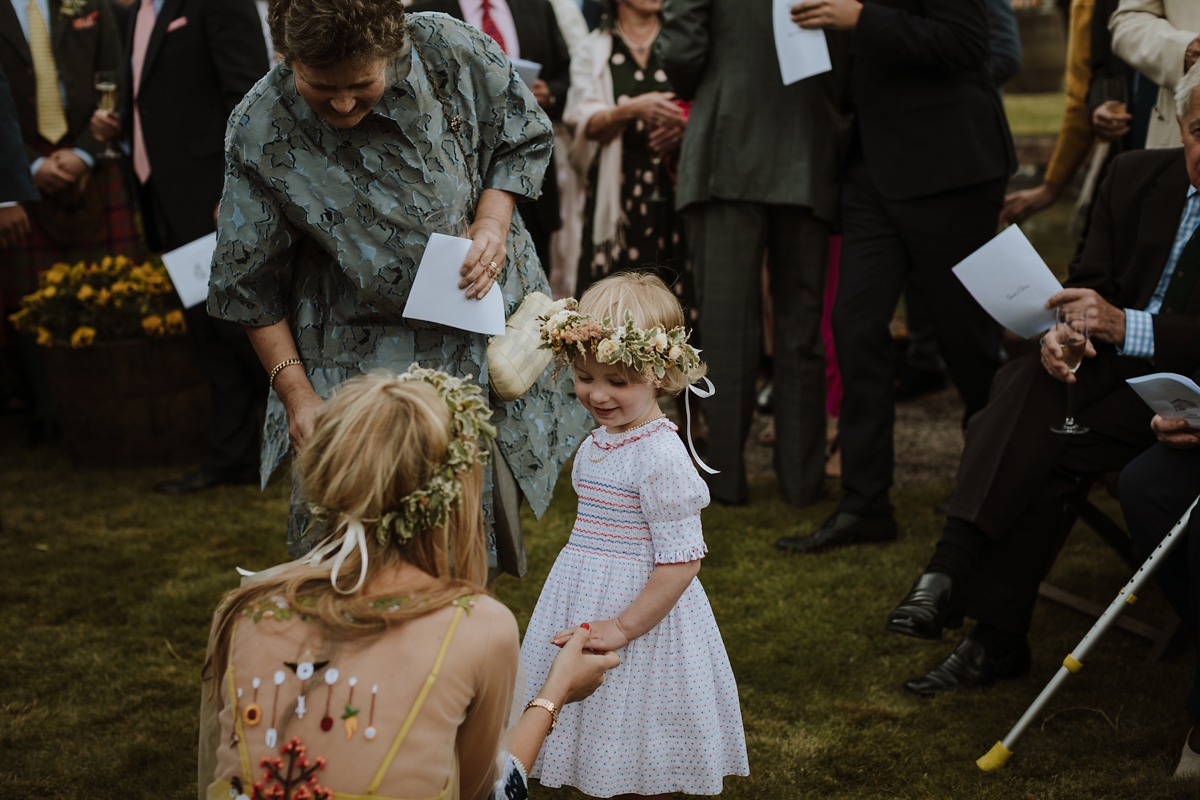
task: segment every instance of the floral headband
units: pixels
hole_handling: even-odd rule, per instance
[[[480,386],[442,372],[413,364],[405,373],[395,376],[398,381],[423,381],[433,386],[451,414],[450,437],[445,460],[424,486],[400,499],[394,508],[386,510],[380,518],[368,520],[347,517],[345,534],[317,548],[303,560],[317,568],[326,556],[339,549],[332,563],[331,581],[338,592],[348,594],[357,591],[366,579],[367,555],[364,522],[377,522],[375,534],[380,545],[386,545],[392,535],[403,545],[421,531],[446,525],[452,505],[462,506],[463,490],[460,476],[478,464],[485,464],[490,458],[490,444],[498,432],[489,420],[492,413],[485,400]],[[357,548],[361,553],[360,579],[350,590],[338,588],[337,579],[343,562]],[[332,510],[310,503],[308,509],[313,517],[310,526],[317,521],[328,519]],[[254,574],[238,568],[243,576]]]
[[[647,380],[662,379],[667,368],[677,368],[687,377],[700,365],[699,351],[688,343],[689,334],[682,325],[667,331],[657,326],[644,330],[637,327],[631,312],[626,311],[623,325],[615,326],[610,316],[600,322],[590,315],[579,314],[577,300],[568,299],[557,303],[550,314],[539,318],[541,325],[542,348],[553,350],[555,359],[555,373],[579,355],[585,355],[589,350],[598,362],[605,364],[623,364],[643,374]]]

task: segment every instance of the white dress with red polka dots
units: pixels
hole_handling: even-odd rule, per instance
[[[748,776],[748,761],[735,679],[714,617],[700,581],[694,579],[673,609],[655,628],[617,652],[623,660],[591,698],[564,707],[530,774],[546,786],[571,785],[592,796],[678,792],[707,795],[720,793],[725,775]],[[583,622],[615,618],[641,592],[656,564],[685,563],[705,556],[700,513],[709,502],[709,491],[695,469],[672,423],[662,418],[619,435],[596,429],[576,455],[571,479],[579,498],[577,518],[569,540],[548,576],[529,624],[522,648],[528,702],[542,686],[558,649],[550,642],[555,633]]]

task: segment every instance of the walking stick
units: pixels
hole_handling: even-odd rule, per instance
[[[1071,654],[1067,655],[1060,669],[1004,739],[998,742],[983,756],[975,762],[982,771],[992,771],[1004,765],[1011,755],[1016,743],[1050,701],[1069,675],[1082,669],[1083,662],[1092,649],[1115,624],[1126,608],[1137,600],[1137,595],[1172,548],[1184,535],[1192,512],[1200,501],[1198,496],[1182,516],[1121,591]]]

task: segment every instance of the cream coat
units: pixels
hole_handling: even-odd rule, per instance
[[[593,243],[597,246],[617,241],[620,227],[627,224],[620,207],[620,188],[622,153],[622,136],[618,135],[605,145],[587,138],[585,133],[589,120],[595,115],[615,108],[616,104],[609,62],[612,52],[612,34],[598,29],[583,39],[572,54],[570,87],[563,120],[573,133],[570,154],[571,165],[585,182],[591,165],[599,153],[595,214],[593,222]]]
[[[1200,3],[1195,0],[1122,0],[1109,22],[1113,53],[1161,87],[1151,117],[1146,148],[1169,148],[1181,146],[1181,141],[1175,113],[1174,91],[1184,72],[1184,54],[1190,42],[1200,34]]]

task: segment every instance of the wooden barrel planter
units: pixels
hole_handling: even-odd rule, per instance
[[[45,351],[45,363],[60,425],[76,467],[95,469],[156,466],[200,461],[206,453],[211,406],[210,383],[195,361],[187,338],[168,338],[160,340],[136,339],[99,343],[77,350],[61,344]]]

